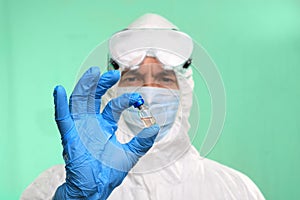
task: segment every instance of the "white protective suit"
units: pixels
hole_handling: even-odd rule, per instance
[[[200,157],[199,153],[191,143],[188,135],[188,131],[190,127],[188,120],[189,115],[192,104],[192,95],[194,83],[192,79],[192,71],[188,70],[185,74],[176,74],[180,90],[180,110],[170,131],[165,137],[155,143],[148,153],[143,157],[139,161],[129,173],[120,186],[117,187],[107,199],[112,200],[201,200],[262,200],[264,198],[257,186],[245,175],[235,170],[208,159]],[[65,172],[64,165],[57,165],[42,173],[22,194],[21,199],[51,199],[57,187],[63,183],[65,178]],[[162,17],[153,14],[149,14],[142,17],[129,26],[136,28],[168,28],[174,29],[175,26]],[[118,125],[123,128],[118,130],[116,133],[120,142],[127,142],[131,137],[121,132],[128,130],[122,116]],[[107,93],[107,99],[113,97],[116,87]]]

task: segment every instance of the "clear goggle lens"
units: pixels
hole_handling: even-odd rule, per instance
[[[120,69],[121,71],[126,70],[132,70],[139,68],[139,67],[145,59],[147,57],[153,57],[159,61],[162,65],[164,69],[171,70],[173,70],[177,68],[188,68],[188,67],[191,63],[191,58],[184,58],[181,56],[169,51],[158,49],[141,49],[139,50],[135,50],[131,52],[129,52],[117,58],[112,58],[114,57],[109,56],[109,64],[111,69]]]

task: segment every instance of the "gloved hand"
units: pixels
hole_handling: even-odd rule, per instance
[[[120,76],[119,71],[110,71],[100,76],[99,68],[93,66],[84,74],[77,84],[72,94],[68,106],[66,92],[62,86],[57,86],[54,91],[55,113],[56,122],[61,135],[63,150],[63,155],[66,165],[66,181],[57,189],[53,199],[98,199],[107,199],[115,187],[121,184],[130,169],[137,163],[138,159],[146,153],[152,146],[159,130],[158,124],[144,129],[129,142],[125,144],[119,143],[114,133],[117,129],[117,123],[123,110],[131,106],[142,97],[137,93],[125,94],[112,100],[107,104],[102,113],[100,113],[100,106],[101,98],[106,92],[111,87],[119,80]]]

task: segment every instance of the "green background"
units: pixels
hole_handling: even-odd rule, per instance
[[[153,12],[163,15],[203,45],[217,64],[225,85],[227,98],[227,116],[222,136],[209,157],[246,174],[257,184],[267,199],[275,200],[300,198],[299,182],[300,176],[300,125],[299,120],[300,106],[299,102],[300,92],[300,0],[239,0],[215,1],[193,0],[177,1],[173,0],[165,1],[122,0],[116,1],[73,1],[69,0],[33,1],[0,0],[0,78],[1,82],[0,117],[0,153],[1,157],[0,172],[0,199],[18,199],[22,191],[42,171],[55,164],[62,163],[60,139],[53,117],[53,108],[52,91],[55,85],[62,83],[70,94],[80,65],[89,52],[99,43],[116,31],[124,28],[136,18],[147,12]],[[194,140],[196,145],[200,144],[200,140]]]

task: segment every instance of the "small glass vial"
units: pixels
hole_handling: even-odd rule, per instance
[[[145,126],[145,127],[149,127],[154,124],[156,123],[156,121],[152,114],[147,106],[144,105],[144,100],[142,99],[140,100],[134,104],[134,107],[139,109],[139,114],[140,118],[143,122]]]

